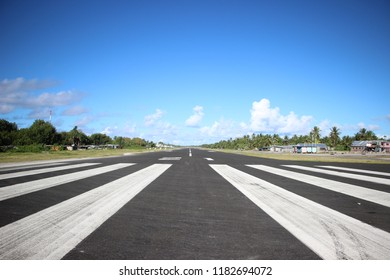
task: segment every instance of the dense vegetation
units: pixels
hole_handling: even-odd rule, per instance
[[[18,129],[17,125],[0,118],[0,143],[1,151],[7,150],[8,148],[17,147],[17,149],[13,149],[11,150],[21,152],[26,151],[37,152],[54,145],[58,149],[62,149],[67,146],[103,145],[112,144],[118,145],[123,148],[155,147],[155,144],[140,138],[116,137],[112,138],[102,133],[96,133],[89,136],[84,133],[76,127],[67,132],[58,132],[54,126],[50,122],[46,122],[42,120],[37,120],[28,128]]]
[[[286,136],[282,137],[277,134],[269,135],[271,134],[257,134],[247,135],[234,139],[225,140],[212,144],[203,145],[203,147],[221,149],[234,149],[249,150],[268,147],[276,145],[282,146],[283,145],[295,145],[301,143],[323,143],[325,144],[334,150],[343,151],[349,151],[353,141],[358,140],[362,141],[365,140],[378,140],[378,137],[371,131],[363,128],[353,136],[346,136],[340,137],[341,132],[339,128],[333,127],[326,136],[322,137],[320,127],[315,126],[308,135],[295,135],[291,137]]]
[[[38,152],[53,146],[59,149],[62,149],[67,146],[103,145],[112,144],[118,145],[122,148],[151,148],[157,145],[141,138],[133,138],[117,136],[113,138],[101,133],[96,133],[89,136],[79,130],[77,126],[67,132],[58,132],[54,126],[49,122],[41,120],[37,120],[28,128],[19,129],[16,124],[0,118],[0,151],[4,151],[10,148],[18,147],[11,150],[20,152],[27,151]],[[322,143],[326,144],[334,150],[345,151],[350,149],[351,145],[354,140],[378,140],[378,137],[371,131],[364,128],[360,129],[354,136],[346,136],[340,137],[340,128],[334,127],[325,136],[321,137],[321,131],[316,125],[308,135],[295,135],[291,137],[286,136],[282,137],[277,134],[257,134],[247,135],[235,139],[223,140],[213,144],[207,144],[202,146],[207,148],[251,150],[260,148],[264,148],[276,145],[294,145],[300,143]]]

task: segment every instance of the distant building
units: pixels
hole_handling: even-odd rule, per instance
[[[168,145],[161,142],[160,142],[156,144],[156,148],[159,149],[164,149],[173,148],[173,147],[172,145]]]
[[[383,152],[390,153],[390,141],[378,140],[373,140],[369,141],[354,141],[351,146],[351,152],[359,153],[368,152]]]
[[[294,147],[291,145],[283,145],[285,146],[279,145],[275,145],[270,148],[270,151],[275,152],[287,152],[291,153],[294,152]]]
[[[305,143],[301,144],[293,145],[293,152],[296,153],[323,153],[328,151],[329,150],[327,145],[322,143],[315,144],[313,143]]]

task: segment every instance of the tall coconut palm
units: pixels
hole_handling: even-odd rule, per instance
[[[331,140],[332,146],[335,148],[340,140],[340,129],[335,126],[331,128],[331,132],[330,132],[329,136]]]
[[[321,131],[319,127],[317,126],[316,126],[312,129],[311,134],[311,135],[314,141],[314,143],[317,143],[319,141],[320,137],[320,131]]]
[[[363,128],[361,128],[358,133],[355,134],[355,140],[359,140],[358,141],[362,140],[366,140],[367,136],[366,133],[367,135],[367,129]]]
[[[361,128],[358,133],[355,134],[355,140],[361,140],[359,141],[368,140],[377,140],[377,137],[374,132],[365,128]]]

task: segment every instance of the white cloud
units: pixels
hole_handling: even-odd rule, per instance
[[[140,135],[145,138],[151,140],[155,142],[158,141],[162,141],[166,143],[172,143],[176,139],[178,134],[176,126],[162,119],[165,114],[165,112],[160,109],[156,109],[154,113],[149,115],[145,116],[144,121],[145,128],[144,132]]]
[[[373,131],[381,129],[380,128],[380,126],[379,125],[375,125],[371,124],[372,125],[366,125],[365,123],[361,122],[357,124],[357,126],[359,130],[365,128],[365,129]]]
[[[360,129],[365,128],[365,124],[363,122],[359,122],[361,123],[358,123],[357,127]]]
[[[134,137],[138,136],[136,126],[135,124],[126,123],[123,127],[115,126],[111,126],[105,127],[105,128],[101,133],[105,134],[112,137],[116,136],[129,137]]]
[[[11,93],[19,92],[32,91],[40,89],[47,88],[54,86],[58,82],[47,80],[39,80],[35,79],[27,80],[21,77],[11,80],[5,79],[0,82],[0,93],[4,94]]]
[[[115,127],[111,128],[113,127],[107,127],[102,131],[100,133],[108,135],[108,136],[112,134],[114,130],[117,130],[118,128],[116,125]]]
[[[240,137],[254,133],[275,133],[288,135],[297,134],[307,134],[311,129],[311,123],[313,119],[311,116],[297,116],[293,111],[286,115],[281,114],[279,108],[275,107],[271,107],[270,101],[267,99],[263,99],[258,102],[253,102],[251,110],[251,116],[249,124],[242,122],[238,123],[231,120],[220,119],[219,121],[215,121],[211,126],[204,126],[199,129],[200,134],[198,138],[202,137],[204,142],[213,142],[225,139]],[[323,127],[327,126],[329,122],[322,122]]]
[[[87,112],[87,109],[81,106],[76,106],[69,108],[63,111],[61,115],[64,116],[77,116],[83,114]]]
[[[178,138],[178,128],[174,125],[168,122],[160,121],[159,121],[149,130],[142,134],[144,138],[155,142],[174,143]],[[180,135],[181,139],[182,135]]]
[[[48,108],[35,108],[28,114],[28,118],[33,119],[48,119],[50,115],[50,111],[52,111]]]
[[[0,114],[7,114],[19,109],[29,109],[33,110],[29,113],[29,117],[33,117],[46,114],[43,112],[48,108],[60,107],[69,105],[81,99],[82,98],[82,94],[72,91],[62,91],[55,93],[42,93],[37,95],[34,91],[50,87],[54,85],[55,83],[51,81],[41,80],[27,80],[23,78],[18,78],[13,80],[4,80],[0,82]]]
[[[329,134],[327,133],[329,132],[331,128],[331,124],[329,120],[325,120],[323,121],[319,124],[317,125],[320,129],[321,131],[321,135]]]
[[[176,126],[171,124],[168,122],[160,122],[157,127],[157,134],[164,135],[176,135]]]
[[[164,113],[162,110],[158,109],[156,109],[155,113],[150,115],[145,116],[144,121],[145,126],[147,126],[147,127],[155,125],[157,121],[158,121],[163,117]]]
[[[0,107],[0,114],[7,114],[13,111],[15,107],[11,105],[5,104],[1,104]]]
[[[1,106],[7,109],[5,111],[8,113],[13,111],[14,110],[18,107],[27,107],[25,103],[27,99],[28,101],[28,96],[26,93],[22,92],[6,92],[0,91],[0,103],[3,105]]]
[[[231,120],[220,119],[219,121],[215,121],[211,126],[205,126],[201,128],[200,129],[201,136],[208,140],[205,141],[213,140],[212,141],[216,140],[217,141],[224,139],[239,137],[244,136],[246,127],[242,124],[238,125],[238,124]]]
[[[52,107],[65,106],[71,104],[80,99],[81,95],[79,97],[79,94],[75,92],[71,91],[60,91],[62,92],[54,93],[43,93],[38,96],[29,96],[25,102],[26,107],[38,107],[45,106]]]
[[[263,99],[258,102],[253,102],[251,111],[251,116],[250,127],[253,132],[279,133],[286,134],[305,134],[309,132],[311,128],[312,116],[303,116],[299,117],[293,112],[291,112],[287,115],[281,115],[279,107],[272,108],[269,99]]]
[[[75,126],[82,127],[80,128],[85,128],[87,125],[96,120],[96,118],[92,116],[86,116],[80,119],[75,122]]]
[[[187,125],[185,126],[193,127],[197,127],[203,118],[204,115],[203,108],[202,106],[196,106],[193,108],[194,114],[187,119],[185,123]]]

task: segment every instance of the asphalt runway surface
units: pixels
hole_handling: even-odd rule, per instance
[[[273,260],[350,259],[390,259],[390,165],[283,161],[251,157],[197,149],[183,149],[179,150],[144,153],[127,156],[11,166],[0,165],[0,259],[55,259],[152,260],[269,259]]]

